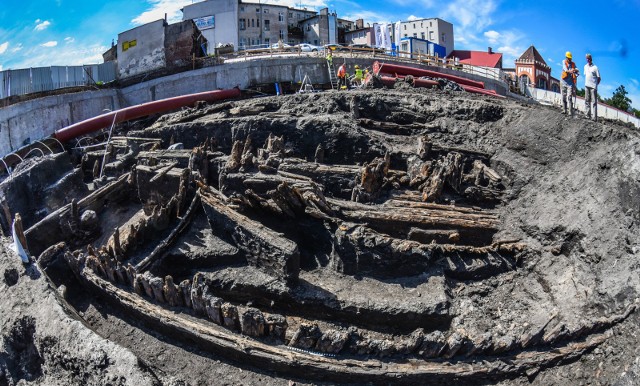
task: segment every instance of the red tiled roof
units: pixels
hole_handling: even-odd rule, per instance
[[[448,58],[455,57],[459,59],[460,63],[478,66],[488,67],[495,68],[500,68],[502,65],[502,53],[490,53],[486,51],[474,51],[458,50],[454,50],[448,56]]]

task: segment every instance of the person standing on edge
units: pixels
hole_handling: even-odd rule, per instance
[[[571,52],[567,51],[565,60],[563,60],[563,67],[561,85],[561,91],[563,107],[563,113],[567,115],[567,102],[569,105],[569,111],[571,116],[573,116],[573,105],[572,100],[573,94],[573,90],[575,86],[574,75],[578,75],[578,70],[577,70],[574,62],[572,62],[572,56]]]
[[[586,56],[587,63],[584,67],[585,85],[585,95],[586,117],[591,120],[591,107],[593,107],[593,120],[597,122],[597,105],[598,101],[597,94],[597,87],[600,83],[601,79],[598,67],[592,63],[592,55],[588,53]]]

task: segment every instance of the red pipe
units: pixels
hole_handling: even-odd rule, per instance
[[[433,80],[423,79],[414,78],[414,87],[438,87],[440,86],[439,82]]]
[[[438,87],[439,83],[436,81],[424,79],[418,79],[414,78],[414,87]],[[405,76],[393,77],[381,76],[382,83],[388,87],[393,87],[397,79],[403,79]]]
[[[380,72],[390,74],[407,75],[411,75],[415,77],[420,77],[425,76],[437,78],[443,78],[451,80],[461,85],[466,85],[484,89],[484,83],[453,75],[451,75],[434,71],[392,64],[385,63],[381,65]]]
[[[182,107],[192,105],[199,101],[204,101],[209,102],[240,97],[241,92],[237,87],[233,89],[210,91],[169,98],[137,105],[114,111],[104,114],[70,125],[55,132],[53,136],[61,142],[65,142],[76,137],[87,134],[112,125],[114,122],[118,123],[146,116],[152,114],[175,110]]]
[[[488,95],[501,98],[505,98],[504,96],[497,94],[495,90],[489,90],[477,88],[472,86],[462,85],[461,86],[464,90],[468,92],[481,94]]]

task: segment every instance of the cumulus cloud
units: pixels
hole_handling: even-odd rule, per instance
[[[409,21],[417,20],[422,19],[424,19],[414,15],[410,15],[407,19]]]
[[[501,35],[499,32],[492,30],[484,32],[485,39],[486,37],[490,44],[496,44]]]
[[[9,42],[5,42],[1,44],[0,45],[0,54],[3,54],[7,50],[9,46]]]
[[[41,22],[39,18],[37,21],[36,19],[36,25],[34,29],[36,31],[42,31],[49,27],[51,24],[50,22],[46,20]]]
[[[40,45],[42,46],[45,47],[53,47],[57,46],[58,42],[56,41],[49,41],[44,43]]]
[[[182,20],[182,12],[180,11],[184,6],[192,4],[192,0],[181,0],[177,1],[173,0],[147,0],[150,6],[146,11],[134,18],[131,22],[135,25],[140,25],[155,21],[160,19],[164,19],[166,12],[169,23],[176,22]]]

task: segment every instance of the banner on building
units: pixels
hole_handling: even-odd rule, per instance
[[[389,28],[387,23],[377,24],[377,22],[374,26],[375,42],[375,46],[387,49],[391,49],[391,41]]]
[[[210,29],[215,27],[214,18],[213,14],[212,16],[207,16],[194,19],[193,20],[199,30],[203,30]]]

